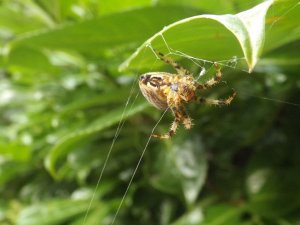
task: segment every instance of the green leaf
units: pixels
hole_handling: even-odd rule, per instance
[[[56,22],[60,20],[61,18],[60,12],[61,6],[58,0],[47,1],[43,0],[36,0],[35,2],[45,13],[52,21],[56,21]]]
[[[35,204],[26,208],[21,211],[17,221],[17,225],[52,225],[64,223],[77,215],[86,211],[89,207],[89,201],[66,199],[60,200],[56,199],[58,200],[53,200],[49,202],[44,202],[39,204]],[[93,205],[92,210],[94,206]]]
[[[50,62],[47,56],[40,51],[36,49],[28,47],[19,47],[21,48],[12,49],[12,50],[9,55],[8,65],[7,66],[9,67],[10,71],[16,72],[31,73],[53,73],[57,70],[56,69]]]
[[[297,175],[299,171],[295,173],[294,171],[286,169],[282,171],[273,171],[269,169],[263,169],[258,170],[251,174],[248,179],[249,199],[249,203],[248,208],[254,213],[262,216],[268,218],[279,218],[287,215],[292,212],[296,211],[300,206],[300,198],[299,191],[300,185],[294,180]],[[286,207],[281,207],[284,205]]]
[[[144,110],[148,105],[145,101],[144,103],[140,104],[136,104],[123,114],[124,106],[118,109],[110,112],[95,121],[91,121],[89,126],[78,131],[73,132],[61,138],[57,143],[50,151],[45,160],[45,165],[47,169],[52,175],[54,177],[59,179],[62,176],[59,176],[59,172],[56,166],[59,160],[70,152],[76,144],[83,140],[88,139],[94,136],[103,130],[107,128],[112,126],[122,119],[124,120],[131,116]]]
[[[230,13],[234,13],[242,11],[252,7],[262,2],[261,0],[244,1],[234,0],[227,1],[221,0],[203,0],[199,1],[195,0],[187,0],[183,1],[179,0],[159,0],[158,3],[160,5],[171,5],[169,4],[176,5],[188,6],[192,7],[197,8],[204,11],[204,12],[218,14]]]
[[[172,225],[199,225],[197,224],[206,225],[237,225],[242,224],[239,222],[241,211],[241,209],[225,204],[215,204],[211,206],[204,210],[201,206],[197,206],[177,220],[176,222],[172,223]]]
[[[149,62],[150,58],[155,59],[153,53],[148,47],[150,46],[163,52],[167,52],[171,49],[174,49],[197,58],[216,61],[232,58],[233,56],[244,57],[248,65],[249,72],[252,71],[261,53],[264,40],[264,35],[265,17],[268,9],[273,2],[269,0],[249,10],[233,15],[201,15],[188,18],[176,22],[166,27],[146,41],[130,58],[121,65],[120,70],[130,66],[139,66],[148,64],[153,65]],[[149,51],[144,51],[147,47]]]
[[[47,30],[41,32],[29,33],[23,36],[20,36],[11,43],[12,47],[27,46],[34,48],[65,49],[79,51],[89,55],[96,55],[103,54],[103,50],[110,50],[112,47],[121,46],[125,44],[137,45],[156,32],[165,25],[188,16],[195,15],[195,11],[177,7],[167,8],[163,7],[149,8],[138,9],[119,13],[112,14],[82,22],[69,25],[64,25],[55,29]],[[160,17],[163,13],[164,17]]]
[[[109,1],[102,1],[99,8],[100,8],[100,11],[101,15],[121,11],[128,10],[134,8],[149,6],[151,6],[152,0],[138,0],[140,1],[132,0],[111,0]]]
[[[233,225],[237,224],[236,225],[240,224],[239,219],[240,221],[240,216],[242,209],[243,208],[238,208],[228,204],[218,204],[210,207],[204,212],[205,222],[201,224],[206,225],[226,225],[228,224]]]
[[[89,212],[87,218],[85,218],[85,216],[80,217],[77,219],[71,224],[70,225],[100,225],[104,223],[105,223],[105,219],[108,213],[107,210],[108,212],[107,208],[105,208],[101,205],[97,207]],[[83,223],[83,221],[85,221],[84,224]]]
[[[266,30],[265,52],[269,52],[274,49],[284,45],[300,39],[300,26],[299,22],[300,18],[300,4],[298,0],[278,0],[271,6],[268,12],[266,22]]]
[[[253,167],[247,177],[246,184],[249,202],[248,203],[248,207],[250,211],[263,217],[270,218],[279,218],[287,215],[292,212],[296,211],[300,206],[300,195],[299,193],[300,185],[297,179],[295,180],[299,173],[300,169],[299,165],[292,163],[288,166],[284,167],[280,166],[280,161],[272,156],[271,157],[266,153],[272,154],[278,154],[278,150],[275,148],[265,153],[259,154],[260,158],[252,161],[250,165]],[[263,159],[263,157],[268,157],[269,161],[266,163]]]
[[[258,63],[257,67],[258,71],[262,70],[266,71],[266,70],[270,69],[270,65],[273,65],[273,69],[276,66],[280,71],[284,71],[289,72],[290,77],[292,77],[292,74],[296,74],[295,75],[296,80],[298,78],[296,72],[297,74],[298,69],[300,66],[300,57],[299,53],[300,45],[300,40],[298,40],[298,41],[290,43],[281,47],[277,48],[276,50],[272,51],[265,55],[264,56]]]
[[[17,9],[12,7],[13,8],[6,7],[1,5],[0,12],[0,16],[1,20],[0,21],[0,26],[3,30],[2,31],[6,30],[13,33],[22,33],[28,31],[30,31],[43,28],[46,25],[41,20],[36,18],[35,15],[30,15],[26,14],[26,17],[24,14],[26,13],[22,12],[20,13]],[[27,4],[29,3],[30,4],[28,1]]]
[[[9,161],[4,163],[2,162],[1,161],[0,180],[0,184],[3,188],[9,181],[18,181],[20,177],[21,174],[28,172],[28,165],[24,163],[20,163],[19,161]],[[2,157],[5,159],[6,156]],[[30,161],[28,160],[28,162],[32,162]]]
[[[1,143],[0,141],[0,155],[3,159],[11,161],[17,161],[24,162],[30,159],[31,155],[31,150],[29,146],[22,145],[19,143],[15,142],[5,143]]]
[[[200,191],[201,190],[205,180],[207,171],[207,165],[206,156],[202,144],[200,140],[196,138],[191,138],[193,139],[182,140],[172,145],[170,150],[166,151],[161,151],[158,157],[155,161],[154,168],[156,173],[151,180],[152,184],[157,188],[166,192],[176,194],[183,195],[185,200],[189,204],[194,203],[197,198]]]
[[[193,209],[186,213],[182,216],[176,221],[171,225],[196,225],[201,223],[202,224],[201,222],[203,222],[204,218],[202,207],[198,206],[197,206],[193,208]]]

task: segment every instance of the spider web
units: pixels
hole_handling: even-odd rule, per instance
[[[240,72],[249,78],[248,70],[245,67],[245,58],[243,57],[232,56],[231,58],[217,61],[211,61],[193,56],[172,48],[168,43],[162,33],[160,35],[168,51],[165,55],[170,57],[174,56],[186,59],[198,68],[198,73],[193,75],[196,81],[206,78],[210,74],[214,72],[213,65],[217,63],[222,66],[222,69],[226,68],[231,70]],[[137,83],[138,76],[136,76],[134,80],[124,106],[121,118],[119,122],[107,154],[102,167],[93,193],[88,207],[83,220],[82,225],[85,225],[89,213],[97,191],[101,188],[101,181],[107,165],[109,162],[115,144],[122,130],[126,121],[124,119],[129,111],[134,105],[140,93],[134,94],[137,88],[138,90]],[[128,184],[115,213],[108,224],[113,225],[115,222],[126,198],[131,185],[140,166],[143,158],[147,150],[153,134],[156,128],[164,117],[168,110],[167,108],[161,115],[157,122],[153,127],[149,135],[130,178]],[[279,104],[285,104],[300,108],[300,103],[291,102],[268,96],[263,96],[251,93],[245,89],[238,89],[237,91],[239,96],[249,97],[272,102]],[[147,46],[153,53],[154,61],[152,67],[160,60],[150,42]],[[285,16],[299,4],[299,2],[282,14],[282,16]],[[279,20],[279,17],[269,28],[266,32],[269,32],[272,28]],[[226,81],[222,81],[227,85]],[[140,71],[141,67],[137,70]],[[142,54],[141,61],[143,58]]]
[[[239,72],[243,75],[247,76],[246,78],[250,83],[253,81],[248,78],[252,79],[251,75],[249,75],[248,71],[245,67],[245,63],[246,61],[245,57],[241,57],[233,56],[233,58],[214,61],[212,61],[192,56],[178,50],[175,50],[171,47],[170,47],[162,33],[160,35],[168,51],[165,55],[170,57],[174,56],[178,56],[182,58],[186,58],[199,68],[200,68],[198,75],[194,75],[195,81],[199,81],[200,78],[205,77],[208,79],[206,75],[210,72],[214,72],[213,66],[215,62],[220,65],[224,68],[229,68],[230,70],[234,70]],[[253,94],[245,89],[237,88],[238,94],[247,97],[251,97],[263,100],[270,101],[280,104],[285,104],[297,107],[300,107],[300,103],[291,102],[267,96],[262,96]],[[160,60],[159,56],[156,53],[150,42],[147,46],[152,52],[156,59],[156,61]],[[295,5],[285,12],[282,16],[284,16],[294,9]],[[275,20],[267,31],[268,33],[274,25],[279,19]],[[281,77],[286,75],[281,74],[277,74]],[[228,84],[224,79],[222,83]]]

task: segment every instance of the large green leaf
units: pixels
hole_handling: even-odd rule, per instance
[[[195,15],[197,11],[184,8],[175,7],[167,8],[163,7],[149,8],[137,9],[129,11],[112,14],[78,23],[63,25],[55,29],[50,29],[39,32],[29,33],[23,36],[20,36],[11,43],[11,47],[26,46],[30,46],[34,48],[42,48],[76,50],[91,55],[96,55],[114,47],[126,44],[132,44],[136,45],[142,42],[151,35],[155,33],[165,25],[188,16]],[[160,17],[163,13],[164,17]]]
[[[115,124],[122,119],[125,119],[145,109],[149,105],[145,102],[142,104],[137,104],[131,108],[123,114],[124,106],[118,109],[110,112],[106,115],[101,117],[95,121],[91,121],[91,123],[88,127],[82,128],[83,129],[68,134],[60,139],[57,143],[50,151],[45,160],[45,165],[48,170],[54,177],[59,178],[59,172],[56,166],[61,159],[68,154],[76,144],[83,140],[88,139],[94,136],[101,131]]]
[[[268,37],[275,33],[281,33],[271,40],[265,40],[273,42],[267,46],[270,51],[270,49],[293,40],[299,38],[299,26],[296,21],[299,16],[299,9],[298,4],[293,0],[287,1],[278,1],[273,7],[270,13],[267,14],[269,7],[275,2],[270,0],[260,4],[249,10],[233,15],[228,14],[224,15],[201,15],[188,18],[176,22],[166,27],[147,40],[130,58],[121,65],[120,70],[130,67],[143,66],[147,68],[152,65],[156,58],[153,53],[152,47],[166,53],[171,49],[182,52],[196,58],[215,61],[229,59],[234,56],[240,58],[244,57],[248,65],[248,70],[252,71],[257,62],[260,55],[261,55],[265,37],[265,19],[268,23],[273,20],[272,29],[268,27]],[[274,21],[274,17],[284,18],[283,23],[278,23]],[[292,36],[286,35],[293,28]],[[280,39],[281,35],[285,35],[284,41]],[[289,12],[284,14],[282,12]]]

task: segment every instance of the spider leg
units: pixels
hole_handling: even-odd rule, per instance
[[[186,129],[191,129],[191,128],[193,124],[192,125],[192,120],[188,115],[184,106],[181,106],[180,109],[179,113],[180,117],[180,120]]]
[[[234,99],[236,95],[236,91],[233,90],[233,94],[227,98],[223,100],[217,99],[210,99],[202,97],[197,97],[196,100],[197,102],[211,105],[218,105],[220,106],[229,105],[233,99]]]
[[[197,89],[204,90],[211,87],[212,86],[220,82],[221,78],[222,78],[222,74],[220,66],[216,63],[214,63],[214,65],[216,72],[215,76],[203,84],[199,84],[197,85]]]
[[[187,114],[185,108],[182,106],[178,107],[174,107],[171,109],[175,117],[175,118],[168,133],[162,135],[158,134],[152,134],[152,138],[153,137],[161,139],[169,139],[176,133],[179,123],[182,122],[186,129],[190,129],[192,127],[192,123],[191,119]]]
[[[160,52],[155,49],[156,50],[154,50],[158,57],[164,62],[170,65],[176,70],[179,75],[190,75],[190,72],[184,68],[179,64],[175,61],[169,57],[165,56],[164,54]]]
[[[170,130],[169,129],[168,133],[162,135],[160,134],[152,134],[152,138],[153,137],[160,139],[169,139],[175,134],[179,124],[179,121],[176,117],[172,124]]]

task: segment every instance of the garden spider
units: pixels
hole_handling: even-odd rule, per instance
[[[152,134],[152,136],[161,139],[170,139],[175,133],[179,124],[182,123],[186,129],[190,129],[192,126],[192,119],[188,116],[184,104],[192,101],[212,105],[229,105],[236,95],[234,90],[232,95],[225,100],[209,99],[203,98],[205,97],[196,96],[196,91],[208,89],[219,82],[222,76],[221,70],[218,64],[214,63],[216,74],[214,77],[203,84],[198,83],[193,77],[191,73],[176,62],[163,54],[155,50],[156,53],[159,58],[166,63],[171,65],[178,73],[174,74],[163,72],[152,72],[146,73],[140,76],[139,81],[140,90],[146,99],[154,106],[159,109],[164,110],[170,109],[173,113],[175,118],[168,133],[162,135],[158,134]]]

